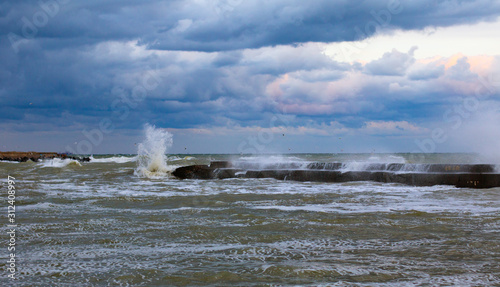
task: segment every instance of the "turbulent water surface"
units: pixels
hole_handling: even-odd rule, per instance
[[[368,182],[332,183],[293,182],[270,179],[180,180],[171,177],[170,173],[175,167],[199,163],[206,164],[211,160],[255,161],[264,166],[268,163],[350,162],[346,167],[357,168],[365,162],[412,162],[410,155],[294,155],[257,157],[220,155],[167,156],[148,152],[157,148],[144,145],[139,155],[119,155],[95,156],[89,164],[66,160],[18,163],[0,162],[2,191],[6,191],[7,175],[15,176],[17,190],[16,215],[18,224],[16,253],[19,279],[13,285],[26,286],[176,286],[208,285],[215,286],[430,286],[500,286],[500,249],[499,244],[500,188],[476,190],[455,188],[450,186],[419,187]],[[467,155],[435,155],[425,158],[427,162],[469,162]],[[2,270],[7,268],[7,243],[0,254]],[[12,284],[4,270],[0,285]],[[2,192],[6,212],[6,192]]]

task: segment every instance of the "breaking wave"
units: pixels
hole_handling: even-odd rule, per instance
[[[65,159],[53,158],[55,159],[45,160],[41,162],[41,167],[44,168],[54,168],[73,167],[81,167],[81,163],[76,160],[70,159]]]
[[[105,158],[95,158],[91,156],[90,158],[90,162],[95,163],[125,163],[137,161],[137,157],[136,156],[132,157],[122,156],[113,157]]]

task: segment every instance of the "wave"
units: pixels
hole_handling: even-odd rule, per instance
[[[56,158],[48,160],[43,160],[41,163],[41,167],[44,168],[54,168],[73,167],[80,167],[82,166],[80,162],[76,160],[70,159],[63,159]]]
[[[295,156],[279,155],[268,155],[270,156],[263,155],[259,155],[257,156],[247,156],[239,157],[238,160],[243,161],[256,162],[254,161],[263,162],[285,162],[300,161],[304,161],[304,159]]]
[[[191,160],[195,160],[198,158],[191,156],[180,157],[178,156],[171,156],[173,157],[168,157],[168,161],[181,161],[185,160],[187,161]]]
[[[137,161],[137,156],[132,157],[122,156],[113,157],[105,158],[94,158],[92,155],[90,158],[90,162],[93,163],[124,163],[133,162]]]

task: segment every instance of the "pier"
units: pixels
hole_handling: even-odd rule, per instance
[[[496,166],[487,164],[391,164],[383,163],[379,164],[373,163],[367,164],[358,170],[345,170],[346,164],[342,163],[309,163],[303,166],[298,163],[288,164],[277,164],[273,166],[260,167],[254,163],[234,163],[226,161],[215,161],[207,165],[194,165],[177,168],[172,174],[180,179],[215,179],[238,178],[271,178],[282,180],[321,182],[335,182],[368,181],[387,183],[397,183],[415,186],[450,185],[458,187],[479,188],[500,187],[500,174],[496,170]]]

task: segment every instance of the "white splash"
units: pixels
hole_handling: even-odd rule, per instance
[[[272,155],[259,155],[255,156],[241,157],[237,159],[232,161],[233,166],[238,168],[245,169],[263,170],[268,169],[305,169],[310,162],[294,156]]]
[[[403,156],[381,154],[379,155],[374,155],[369,157],[367,161],[367,162],[372,163],[399,163],[403,164],[408,162],[406,160]]]
[[[407,163],[404,157],[393,155],[386,155],[383,154],[379,155],[373,155],[366,159],[361,161],[348,161],[342,164],[341,172],[357,171],[380,170],[385,170],[389,164],[405,164],[403,167],[406,167],[406,163]]]
[[[167,152],[173,143],[173,138],[172,134],[166,131],[147,124],[145,127],[145,140],[138,147],[138,153],[137,160],[138,166],[135,171],[136,176],[153,178],[169,176],[171,172],[176,168],[167,164]]]

